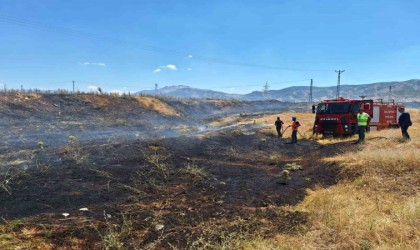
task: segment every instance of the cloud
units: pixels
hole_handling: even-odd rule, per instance
[[[163,70],[173,70],[175,71],[179,69],[174,65],[172,64],[167,64],[169,65],[160,66],[154,70],[152,71],[155,73],[161,72]]]
[[[192,55],[188,55],[187,58],[192,58],[193,56]]]
[[[104,63],[86,62],[82,63],[79,64],[86,66],[95,66],[106,67],[106,64]]]
[[[191,68],[187,68],[188,71],[191,71],[193,69]]]
[[[163,67],[167,68],[165,69],[173,70],[177,70],[177,67],[175,65],[169,64]]]

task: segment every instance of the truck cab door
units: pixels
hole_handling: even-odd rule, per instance
[[[353,105],[351,109],[351,116],[350,114],[351,119],[357,119],[357,115],[361,107],[362,108],[372,117],[373,113],[373,101],[371,100],[364,100],[366,101],[357,102],[353,103]]]
[[[357,114],[359,111],[362,103],[360,102],[355,102],[351,108],[351,112],[350,119],[355,120],[353,119],[357,119]]]
[[[363,104],[361,105],[367,114],[371,117],[373,117],[373,102],[372,100],[368,100],[361,103]]]

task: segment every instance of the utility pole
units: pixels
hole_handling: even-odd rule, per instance
[[[313,100],[313,79],[311,79],[310,86],[309,101],[310,102],[314,101]]]
[[[21,93],[23,93],[23,85],[21,85]]]
[[[339,70],[334,72],[338,73],[338,77],[337,88],[336,99],[338,100],[340,96],[340,81],[341,73],[345,72],[345,70]]]
[[[155,83],[155,96],[159,95],[158,94],[158,85],[159,84]]]
[[[72,81],[73,85],[73,93],[75,93],[75,81],[74,80]]]
[[[268,93],[269,89],[270,85],[269,87],[267,80],[266,82],[263,89],[263,94],[265,99],[268,99]]]
[[[392,90],[392,86],[390,84],[389,89],[389,101],[391,101]]]

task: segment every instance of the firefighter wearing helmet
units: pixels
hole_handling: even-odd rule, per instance
[[[297,139],[298,127],[300,127],[300,123],[298,122],[296,117],[294,115],[292,118],[293,123],[292,124],[292,144],[297,144]]]

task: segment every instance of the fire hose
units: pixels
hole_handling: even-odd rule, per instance
[[[281,132],[281,136],[283,137],[283,135],[288,128],[292,126],[290,125],[288,126]],[[299,131],[295,131],[302,137],[303,137],[301,133]]]
[[[283,135],[288,128],[292,126],[290,125],[288,126],[283,130],[282,129],[281,136],[283,136]]]

